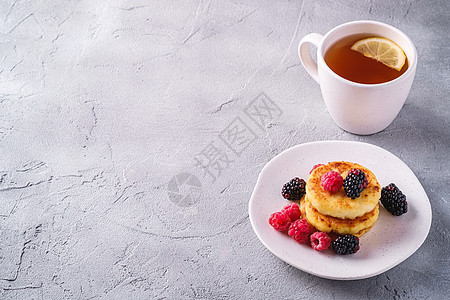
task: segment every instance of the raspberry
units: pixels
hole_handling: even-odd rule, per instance
[[[285,214],[281,212],[275,212],[270,216],[269,221],[270,225],[277,231],[286,232],[289,228],[292,222],[291,221],[289,217]]]
[[[299,243],[306,243],[309,241],[310,231],[311,231],[310,226],[306,219],[299,219],[294,222],[291,225],[288,231],[288,235],[290,236]]]
[[[359,197],[361,193],[368,185],[368,181],[365,174],[362,170],[358,169],[351,169],[353,170],[349,171],[347,177],[344,179],[343,184],[344,189],[348,197],[355,199]]]
[[[291,220],[293,222],[300,218],[301,214],[300,208],[299,208],[298,204],[294,203],[290,203],[283,207],[284,208],[280,211],[283,213],[287,215]]]
[[[342,236],[341,236],[336,239],[332,244],[332,247],[334,251],[338,254],[342,254],[343,255],[356,253],[360,248],[359,245],[359,238],[353,235],[349,234],[346,235]]]
[[[299,200],[304,196],[305,192],[306,182],[302,179],[295,177],[283,186],[282,191],[282,195],[285,199],[292,200]]]
[[[323,164],[317,164],[315,165],[314,165],[309,174],[311,174],[312,171],[317,168],[321,166],[323,166]]]
[[[393,182],[386,187],[382,188],[380,201],[383,205],[392,215],[399,216],[407,212],[408,208],[407,204],[406,197],[398,188]]]
[[[329,236],[324,232],[315,232],[310,236],[310,240],[312,248],[317,251],[322,251],[328,249],[331,243],[331,240]]]
[[[324,189],[332,193],[336,193],[343,185],[343,179],[341,175],[337,172],[335,171],[331,171],[322,175],[321,180],[321,184]]]

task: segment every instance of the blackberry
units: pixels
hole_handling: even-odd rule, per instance
[[[353,199],[360,197],[361,192],[366,188],[368,184],[368,179],[367,181],[366,175],[362,170],[358,169],[353,169],[348,172],[348,176],[344,179],[343,184],[344,189],[348,197],[349,197]]]
[[[359,238],[355,236],[350,234],[347,234],[343,236],[340,236],[332,243],[332,247],[335,253],[343,255],[356,253],[360,248],[359,245]]]
[[[283,185],[282,191],[281,193],[284,198],[290,200],[299,200],[305,195],[305,191],[306,183],[304,180],[297,177],[295,177],[287,183]]]
[[[398,188],[393,182],[386,187],[382,188],[380,200],[382,204],[392,215],[399,216],[407,212],[408,209],[407,204],[406,197]]]

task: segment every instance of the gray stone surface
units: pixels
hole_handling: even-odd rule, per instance
[[[267,1],[45,1],[5,0],[0,3],[0,259],[0,299],[267,299],[271,298],[320,299],[445,299],[450,292],[449,241],[449,161],[450,133],[449,129],[450,55],[448,40],[450,25],[449,1]],[[305,142],[331,139],[362,141],[378,145],[400,157],[416,174],[429,196],[433,211],[433,221],[430,234],[421,248],[402,264],[376,277],[358,281],[344,282],[321,279],[293,268],[270,253],[259,241],[253,232],[248,218],[248,202],[259,172],[273,156],[290,147]],[[319,88],[300,65],[296,51],[300,38],[310,32],[324,33],[338,24],[357,19],[372,19],[392,24],[407,33],[417,46],[419,57],[416,79],[406,104],[393,124],[383,132],[370,136],[357,136],[344,132],[334,125],[322,101]],[[261,128],[246,113],[253,100],[264,92],[279,108]],[[233,152],[225,144],[224,130],[237,122],[250,128],[252,143]],[[208,155],[215,157],[207,173],[202,167]]]

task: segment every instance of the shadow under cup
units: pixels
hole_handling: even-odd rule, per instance
[[[417,54],[415,46],[407,36],[396,28],[383,23],[372,21],[355,21],[338,26],[327,33],[322,39],[318,47],[317,55],[318,79],[326,106],[335,123],[344,130],[355,134],[364,135],[377,133],[389,126],[398,114],[405,102],[408,95],[414,78],[417,62]],[[363,34],[370,36],[385,37],[397,43],[404,51],[407,57],[409,65],[407,70],[400,76],[390,81],[377,84],[362,84],[347,80],[332,71],[325,62],[324,57],[327,50],[336,42],[347,36],[356,34]]]

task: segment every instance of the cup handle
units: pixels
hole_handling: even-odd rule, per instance
[[[303,66],[312,78],[318,83],[319,83],[318,71],[318,67],[316,63],[311,56],[310,51],[308,45],[310,43],[318,48],[321,41],[323,37],[321,34],[315,33],[310,33],[302,38],[299,44],[298,49],[299,57],[301,62]]]

